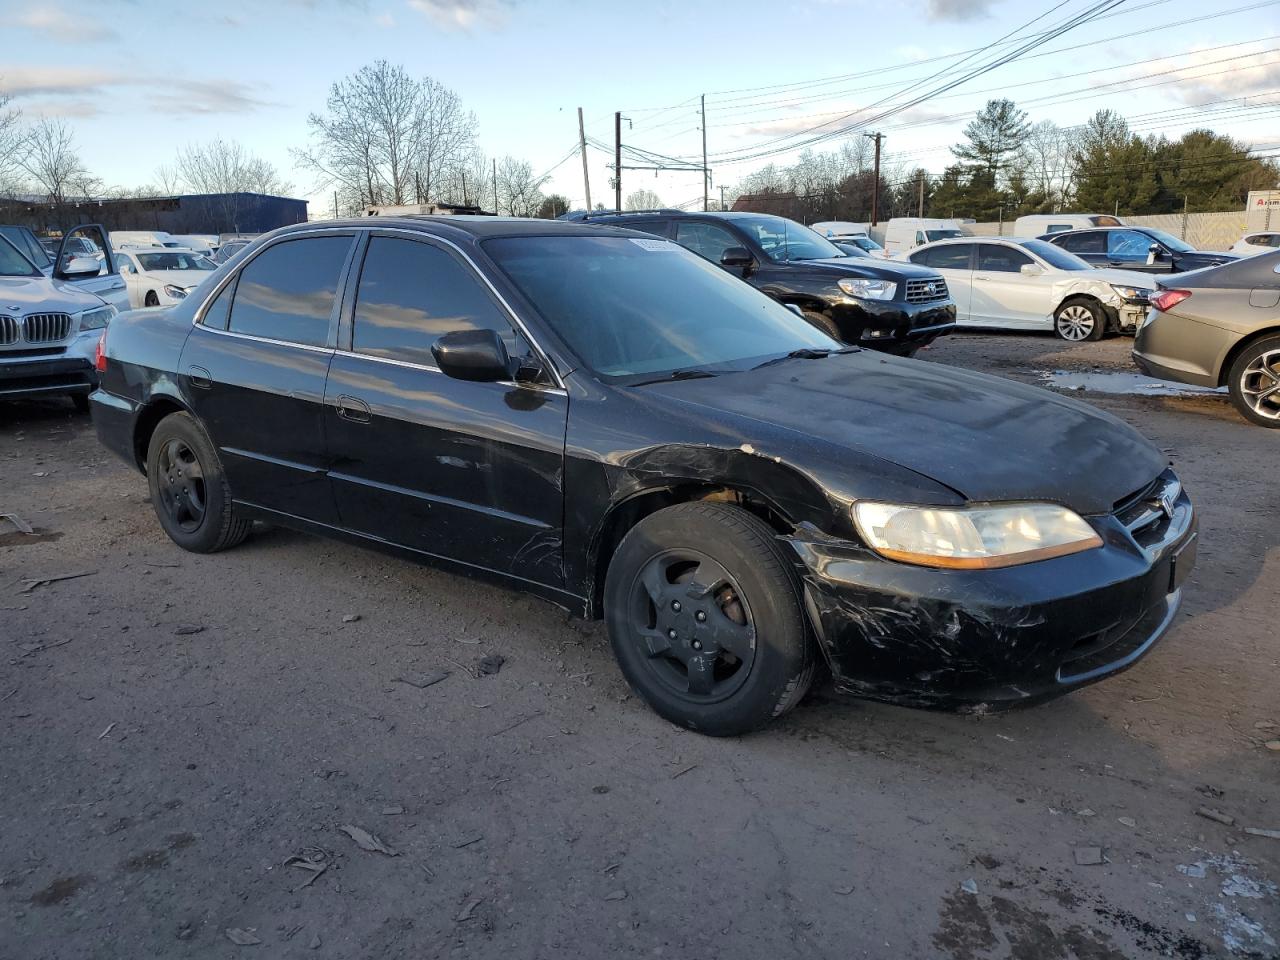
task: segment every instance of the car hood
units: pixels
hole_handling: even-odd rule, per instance
[[[19,315],[36,312],[75,313],[103,305],[105,301],[99,297],[72,284],[43,277],[0,277],[0,313],[13,313]]]
[[[795,443],[796,435],[822,440],[840,449],[890,462],[940,483],[972,502],[1033,500],[1061,503],[1085,515],[1112,512],[1117,502],[1140,490],[1164,470],[1167,462],[1156,447],[1123,422],[1091,406],[1036,387],[932,362],[902,359],[863,351],[815,360],[793,359],[754,371],[649,385],[673,400],[753,422],[739,424],[761,455],[788,460],[793,451],[809,445]],[[770,427],[782,427],[791,437],[772,432]]]
[[[1147,289],[1154,289],[1157,285],[1151,274],[1120,269],[1103,268],[1087,271],[1068,271],[1063,276],[1069,278],[1084,278],[1104,281],[1111,284]]]
[[[848,257],[818,260],[799,261],[798,265],[810,268],[816,271],[830,274],[833,279],[844,276],[871,277],[896,280],[915,279],[935,279],[940,276],[936,271],[908,262],[890,261],[870,258]]]
[[[201,270],[159,270],[145,273],[149,278],[157,282],[177,286],[188,289],[196,286],[212,275],[213,271]]]

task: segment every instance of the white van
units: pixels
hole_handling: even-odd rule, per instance
[[[1123,220],[1115,216],[1091,214],[1052,214],[1050,215],[1028,215],[1017,218],[1014,224],[1013,235],[1019,237],[1035,238],[1049,234],[1094,227],[1126,226]]]
[[[854,244],[872,257],[886,258],[887,254],[881,245],[869,236],[869,224],[843,221],[824,221],[810,224],[810,228],[828,240]]]
[[[216,253],[219,246],[218,235],[214,234],[188,234],[184,235],[172,235],[170,239],[182,247],[189,249],[208,257],[213,257]],[[170,245],[166,242],[165,246]]]
[[[951,219],[917,218],[893,218],[886,223],[883,244],[890,257],[899,256],[919,246],[939,240],[956,238],[968,235],[959,222]]]
[[[182,246],[166,231],[110,231],[110,241],[113,249],[121,249],[127,246],[150,247],[175,247]]]

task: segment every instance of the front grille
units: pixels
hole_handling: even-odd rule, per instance
[[[1122,501],[1115,512],[1115,516],[1140,546],[1149,547],[1162,541],[1171,526],[1178,501],[1182,494],[1181,483],[1171,471],[1166,471],[1151,484]]]
[[[942,277],[935,279],[911,279],[907,281],[905,293],[907,302],[914,303],[932,302],[947,299],[949,295],[946,282]]]
[[[9,345],[17,342],[19,334],[19,325],[17,320],[10,316],[0,315],[0,345]]]
[[[70,332],[72,318],[69,314],[54,313],[30,314],[24,318],[23,328],[24,339],[30,343],[53,343],[67,338]]]

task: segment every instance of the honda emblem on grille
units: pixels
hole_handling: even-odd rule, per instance
[[[1175,498],[1174,494],[1170,492],[1164,492],[1156,499],[1154,503],[1168,519],[1172,519],[1174,514]]]

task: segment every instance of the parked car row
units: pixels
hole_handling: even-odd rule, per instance
[[[1117,673],[1147,654],[1174,621],[1196,558],[1197,520],[1190,500],[1160,451],[1125,424],[1086,404],[1008,380],[847,346],[796,315],[803,302],[874,325],[867,303],[881,305],[906,332],[949,299],[911,303],[900,284],[935,298],[941,278],[926,267],[843,257],[816,233],[775,217],[662,213],[563,222],[507,219],[386,217],[290,226],[259,239],[173,307],[124,313],[101,336],[92,414],[100,441],[145,475],[160,526],[182,549],[208,553],[236,546],[256,519],[360,543],[530,592],[605,623],[621,671],[639,695],[667,720],[710,735],[738,734],[777,719],[800,701],[823,662],[842,691],[909,705],[986,711],[1042,701]]]

